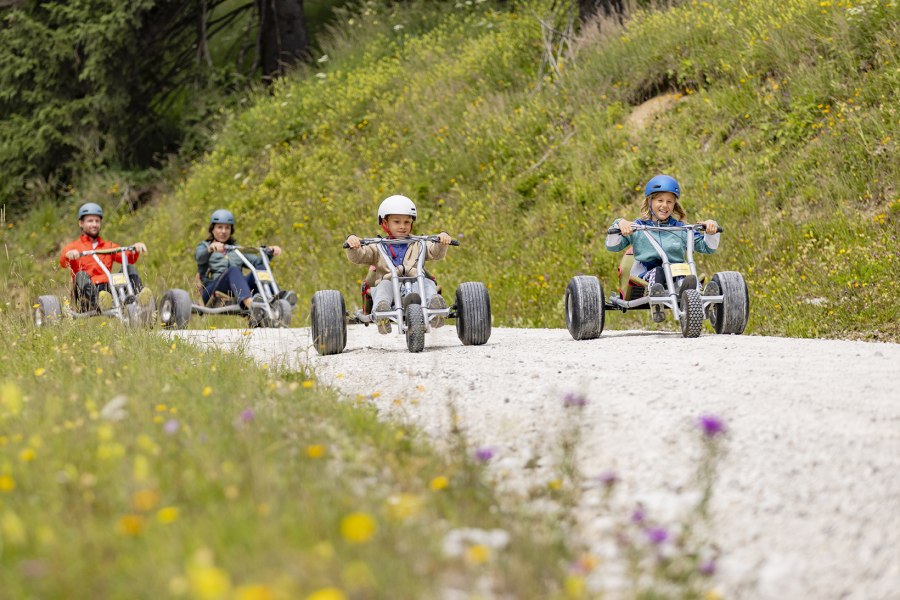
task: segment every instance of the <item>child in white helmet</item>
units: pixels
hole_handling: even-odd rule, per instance
[[[347,256],[350,261],[356,264],[375,266],[373,300],[375,312],[386,312],[392,310],[393,290],[390,279],[391,272],[378,250],[377,245],[362,246],[360,238],[351,234],[347,239]],[[380,205],[378,211],[378,223],[391,239],[409,237],[412,233],[413,225],[417,216],[416,206],[409,198],[401,195],[394,195],[385,199]],[[396,269],[402,277],[417,277],[417,263],[420,247],[416,244],[388,246],[388,252]],[[426,242],[427,248],[426,260],[439,260],[445,257],[452,237],[447,233],[442,232],[438,235],[440,242]],[[444,309],[448,307],[443,297],[438,293],[436,283],[427,276],[424,280],[425,286],[425,306],[430,309]],[[391,332],[390,320],[384,319],[378,322],[378,333],[386,334]],[[436,315],[431,323],[432,328],[444,325],[444,318]]]

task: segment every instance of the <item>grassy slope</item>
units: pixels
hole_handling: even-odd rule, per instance
[[[497,13],[483,5],[445,10],[442,18],[415,7],[385,14],[370,10],[342,26],[322,70],[279,83],[271,96],[257,96],[246,110],[232,117],[212,153],[192,168],[176,192],[151,209],[108,220],[107,230],[141,238],[154,249],[147,261],[158,286],[189,286],[191,251],[211,210],[224,205],[237,213],[239,239],[281,244],[288,250],[278,274],[306,300],[316,289],[339,288],[353,305],[359,272],[344,260],[339,244],[348,233],[376,234],[375,208],[382,197],[396,192],[412,196],[420,205],[419,233],[446,229],[465,243],[434,270],[451,291],[460,280],[481,280],[490,285],[496,323],[508,325],[562,326],[560,300],[567,279],[577,272],[595,273],[611,289],[618,257],[602,249],[603,230],[613,217],[636,215],[641,183],[660,170],[680,178],[689,217],[714,217],[730,229],[717,256],[702,259],[702,271],[741,270],[751,287],[751,333],[900,339],[896,311],[900,202],[896,161],[899,10],[895,2],[730,1],[686,4],[664,13],[638,13],[622,33],[584,38],[560,77],[537,79],[542,56],[539,25],[530,9]],[[35,253],[53,252],[62,236],[56,210],[37,212],[13,238],[12,253],[32,233]],[[622,125],[633,106],[662,90],[682,94],[676,107],[639,132]],[[610,327],[632,326],[645,316],[611,316]],[[31,282],[25,259],[12,258]]]

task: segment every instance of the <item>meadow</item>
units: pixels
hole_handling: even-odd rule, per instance
[[[541,33],[543,25],[561,19],[543,2],[514,3],[500,11],[493,3],[380,5],[366,2],[335,26],[329,49],[310,67],[245,101],[243,110],[228,115],[211,152],[172,175],[171,191],[140,210],[130,211],[128,182],[112,172],[86,180],[68,202],[40,205],[26,217],[5,223],[2,280],[17,307],[67,278],[54,265],[61,241],[75,234],[73,212],[85,197],[109,207],[105,230],[120,242],[142,240],[152,249],[142,266],[156,289],[193,286],[191,254],[213,209],[226,206],[238,215],[237,238],[246,244],[277,243],[287,250],[278,270],[284,287],[295,288],[304,305],[317,289],[339,289],[353,306],[362,273],[347,262],[339,245],[348,234],[378,234],[375,211],[382,197],[403,192],[419,203],[418,233],[446,230],[463,243],[433,270],[447,288],[471,279],[489,285],[497,325],[563,327],[561,300],[567,280],[576,273],[596,274],[611,293],[618,256],[604,250],[605,229],[615,217],[636,216],[643,183],[658,171],[680,179],[688,219],[715,218],[728,229],[718,254],[700,259],[701,271],[738,270],[746,277],[751,294],[750,334],[897,340],[899,194],[897,188],[898,7],[896,2],[727,1],[682,3],[665,10],[635,12],[623,27],[603,20],[574,40]],[[669,108],[641,126],[628,119],[635,107],[662,94],[671,99]],[[633,327],[650,323],[645,315],[628,315],[610,326]]]
[[[86,199],[105,206],[104,236],[124,244],[142,240],[151,250],[137,265],[153,290],[193,287],[192,251],[216,207],[236,212],[238,241],[282,245],[286,254],[275,263],[280,283],[300,296],[295,325],[305,325],[307,301],[317,289],[340,289],[352,309],[363,272],[348,263],[340,246],[347,234],[375,235],[377,205],[387,194],[404,193],[419,203],[418,233],[447,231],[462,243],[433,269],[446,289],[473,279],[489,286],[495,326],[562,327],[564,284],[575,274],[596,274],[611,293],[618,257],[602,248],[607,225],[618,216],[636,216],[643,182],[663,171],[679,178],[689,218],[715,218],[727,228],[718,254],[700,259],[701,271],[742,271],[751,293],[749,334],[900,341],[898,118],[900,9],[895,1],[723,0],[682,2],[633,12],[623,25],[601,20],[574,38],[553,34],[565,20],[548,2],[362,3],[335,24],[327,51],[309,67],[245,99],[240,110],[226,113],[211,151],[185,165],[174,160],[151,203],[134,210],[128,174],[109,171],[86,177],[66,195],[2,219],[0,328],[8,351],[0,369],[0,569],[4,574],[0,597],[361,598],[426,597],[437,587],[477,591],[481,584],[518,598],[584,597],[578,570],[594,565],[569,544],[564,519],[522,513],[498,500],[483,476],[484,466],[461,432],[452,452],[439,454],[416,432],[378,419],[364,397],[343,402],[316,383],[315,375],[251,366],[241,357],[214,354],[97,319],[36,331],[28,323],[37,294],[64,293],[70,276],[57,265],[61,244],[76,235],[75,210]],[[503,551],[478,537],[454,555],[441,547],[451,531],[505,531]],[[636,107],[665,94],[670,106],[643,125],[628,119]],[[607,322],[615,328],[649,327],[647,316],[628,314]],[[241,325],[226,319],[200,327]]]

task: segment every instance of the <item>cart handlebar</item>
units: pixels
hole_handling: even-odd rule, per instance
[[[408,245],[415,242],[426,241],[437,242],[441,241],[438,235],[430,235],[426,236],[410,236],[406,238],[365,238],[360,240],[360,245],[363,246],[374,244],[383,243],[390,245]],[[459,246],[461,242],[452,239],[449,245],[454,246]],[[349,245],[346,241],[342,244],[342,248],[349,249]]]
[[[705,232],[706,226],[702,223],[677,226],[657,226],[641,225],[637,224],[633,225],[633,231],[654,230],[662,231],[683,230],[690,230],[700,232]],[[609,235],[621,234],[621,230],[617,227],[611,227],[607,231]],[[717,225],[717,233],[722,233],[726,230],[721,225]]]

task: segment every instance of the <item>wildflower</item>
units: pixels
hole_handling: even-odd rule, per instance
[[[314,387],[315,383],[314,381],[310,380],[306,380],[302,382],[302,386],[305,388],[310,388]]]
[[[167,435],[173,435],[179,431],[180,425],[179,421],[175,419],[170,419],[164,423],[163,430]]]
[[[180,516],[180,511],[177,507],[171,506],[166,506],[158,510],[156,514],[157,521],[164,524],[169,524],[178,520]]]
[[[36,377],[40,377],[45,374],[46,370],[45,368],[41,367],[34,369],[34,374]]]
[[[317,590],[307,596],[305,600],[346,600],[346,595],[341,590],[331,587],[330,587]]]
[[[394,494],[387,498],[387,514],[392,518],[396,520],[401,521],[413,518],[417,516],[422,512],[423,504],[422,498],[417,495],[406,493]]]
[[[131,536],[137,536],[141,534],[143,530],[143,517],[139,515],[129,514],[121,517],[118,522],[117,528],[120,534]]]
[[[465,557],[469,549],[474,546],[482,546],[489,550],[500,550],[506,547],[509,543],[510,538],[509,533],[501,529],[488,530],[473,528],[463,528],[449,531],[445,536],[442,545],[442,550],[445,556],[453,558],[458,557]],[[481,551],[477,550],[474,554],[476,558]]]
[[[208,397],[212,394],[213,390],[211,386],[205,386],[202,391],[202,396],[204,397]]]
[[[307,446],[306,451],[307,457],[315,459],[322,457],[326,451],[324,446],[320,444],[316,444]]]
[[[242,411],[239,418],[242,423],[248,423],[252,422],[255,418],[255,414],[253,410],[248,408]]]
[[[127,413],[124,408],[127,402],[126,396],[122,395],[118,395],[109,401],[100,411],[100,417],[108,421],[120,421],[126,417]]]
[[[655,545],[660,545],[668,539],[668,532],[664,528],[656,527],[651,527],[644,530],[648,540]]]
[[[377,524],[372,516],[366,513],[358,512],[346,516],[341,520],[340,527],[341,536],[350,543],[359,544],[368,542],[375,534],[377,530]]]
[[[465,559],[468,563],[477,565],[487,563],[491,558],[491,549],[483,544],[475,544],[468,548],[465,553]]]
[[[712,557],[701,562],[697,570],[703,575],[707,576],[711,576],[715,574],[716,570],[716,561]]]
[[[644,522],[645,517],[645,513],[644,509],[642,505],[638,505],[633,512],[630,519],[632,523],[640,523]]]
[[[612,489],[619,481],[617,474],[613,471],[606,471],[598,477],[599,482],[608,490]]]
[[[429,488],[433,491],[439,491],[445,489],[449,486],[449,479],[445,476],[441,475],[436,477],[431,480],[429,484]]]
[[[480,447],[474,452],[474,457],[478,462],[485,463],[489,462],[495,456],[495,452],[493,448],[489,447]]]
[[[12,477],[7,475],[2,475],[4,476],[0,476],[0,492],[5,492],[7,493],[13,491],[16,487],[15,481]]]
[[[574,393],[575,392],[570,392],[564,395],[563,401],[564,407],[582,407],[586,406],[587,402],[587,398],[583,395]]]
[[[27,447],[22,450],[19,454],[19,459],[23,462],[29,462],[33,461],[36,457],[36,453],[34,449]]]
[[[720,418],[713,415],[702,415],[697,422],[703,433],[707,438],[712,439],[726,432],[726,427],[724,423]]]
[[[250,585],[248,586],[242,586],[236,590],[236,600],[271,600],[274,596],[270,588],[263,585]]]
[[[160,495],[158,491],[153,489],[144,489],[136,492],[132,495],[132,507],[139,512],[148,512],[154,509],[159,503],[160,499]]]

